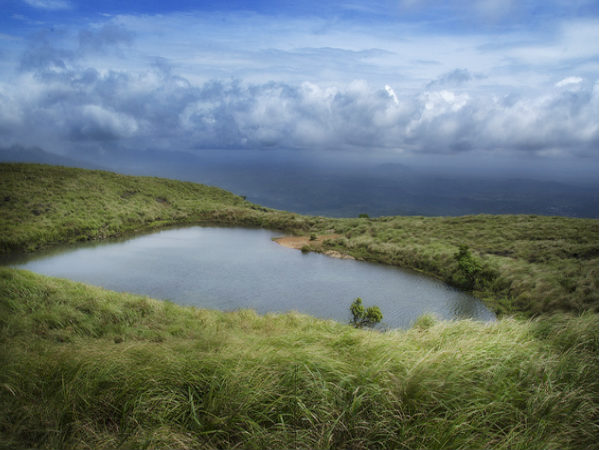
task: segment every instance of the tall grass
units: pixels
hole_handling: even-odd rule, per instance
[[[177,224],[196,223],[209,223],[229,225],[275,226],[284,229],[296,228],[296,215],[260,207],[224,190],[199,184],[151,177],[135,177],[106,172],[32,164],[0,164],[0,253],[16,251],[31,251],[60,243],[100,239]]]
[[[598,440],[598,318],[596,314],[560,315],[527,321],[506,319],[488,325],[471,321],[441,322],[430,317],[419,320],[411,330],[382,333],[360,330],[336,322],[319,320],[296,313],[260,316],[251,311],[222,312],[201,310],[9,269],[0,269],[0,448],[470,448],[548,448],[575,449],[596,448]]]

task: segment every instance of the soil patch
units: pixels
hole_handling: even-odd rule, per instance
[[[354,257],[339,252],[335,250],[327,250],[322,252],[323,242],[328,239],[336,239],[342,235],[337,234],[318,235],[315,240],[310,240],[310,236],[286,236],[272,239],[277,243],[285,247],[300,250],[304,247],[309,247],[313,251],[320,252],[328,256],[341,259],[355,259]]]

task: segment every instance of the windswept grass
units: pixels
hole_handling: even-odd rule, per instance
[[[472,290],[497,312],[530,316],[561,311],[575,312],[598,311],[598,220],[520,215],[447,217],[394,217],[343,219],[305,216],[264,208],[223,190],[197,184],[157,178],[124,176],[108,172],[30,164],[0,164],[0,252],[30,251],[64,242],[97,239],[177,224],[205,223],[265,227],[318,238],[308,242],[307,251],[336,250],[358,258],[418,270],[461,288]],[[483,269],[472,283],[465,283],[454,255],[463,244],[468,246]],[[321,242],[320,237],[333,233],[342,237]]]
[[[0,448],[417,448],[574,449],[596,448],[598,440],[598,319],[596,314],[562,315],[528,321],[506,319],[489,325],[470,321],[440,322],[430,317],[420,319],[412,330],[383,333],[367,331],[294,313],[260,316],[251,311],[221,312],[195,309],[10,269],[0,269]]]
[[[471,321],[443,322],[423,315],[410,330],[378,333],[294,313],[259,316],[251,311],[222,312],[202,310],[4,268],[0,275],[0,448],[493,448],[596,449],[598,440],[598,315],[598,243],[598,220],[532,216],[471,216],[456,218],[397,217],[342,219],[303,216],[261,207],[220,189],[170,180],[38,165],[0,164],[0,252],[30,251],[64,242],[102,238],[177,224],[196,223],[259,226],[317,238],[307,242],[309,251],[337,250],[363,259],[417,269],[464,288],[465,282],[498,311],[543,316],[529,320],[506,318],[490,325]],[[469,246],[477,276],[466,280],[454,255],[462,244]],[[336,233],[339,237],[324,241],[322,237]]]
[[[120,175],[116,173],[33,164],[0,164],[0,253],[15,251],[31,251],[60,243],[100,239],[173,225],[191,223],[204,223],[277,227],[283,229],[298,229],[298,215],[272,210],[247,202],[242,198],[224,190],[199,184],[151,177],[137,177]]]

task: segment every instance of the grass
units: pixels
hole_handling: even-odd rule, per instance
[[[363,330],[294,313],[262,316],[246,310],[226,313],[180,306],[135,295],[124,294],[4,267],[0,272],[0,448],[417,448],[574,449],[598,448],[598,315],[589,312],[581,315],[559,314],[532,320],[504,319],[490,325],[471,321],[443,322],[423,316],[412,329],[383,333]]]
[[[209,223],[231,225],[269,226],[284,229],[297,228],[294,214],[272,210],[247,202],[242,198],[221,189],[193,183],[149,177],[126,176],[104,171],[94,171],[35,164],[0,164],[0,253],[19,251],[31,251],[58,244],[120,236],[124,234],[155,229],[171,225],[191,223]]]
[[[485,215],[458,217],[395,217],[340,219],[306,216],[265,208],[223,190],[198,184],[150,177],[125,176],[108,172],[30,164],[0,164],[0,253],[34,250],[63,243],[111,237],[173,225],[205,223],[264,227],[317,238],[309,241],[304,251],[336,250],[361,259],[389,264],[420,271],[467,290],[471,290],[499,314],[520,314],[528,317],[560,311],[579,313],[586,311],[598,312],[598,220],[521,215]],[[467,245],[483,270],[467,283],[454,256],[462,244]],[[322,242],[318,237],[336,232],[340,237]]]
[[[335,250],[363,259],[419,270],[476,293],[498,312],[511,314],[494,323],[442,322],[430,316],[419,317],[412,329],[380,333],[294,313],[260,315],[248,310],[230,312],[208,311],[0,267],[0,448],[407,448],[582,449],[598,447],[598,220],[535,216],[397,217],[342,219],[305,216],[264,208],[220,189],[178,181],[30,164],[0,164],[0,253],[35,250],[63,243],[111,237],[173,225],[202,223],[267,227],[307,237],[306,252]],[[461,244],[469,247],[467,260],[455,259]]]
[[[423,271],[462,288],[455,256],[461,244],[466,244],[484,268],[473,287],[476,295],[486,300],[499,313],[522,313],[529,316],[558,311],[581,312],[587,310],[598,312],[598,221],[594,219],[580,219],[538,216],[480,215],[460,217],[387,217],[375,219],[343,219],[335,224],[335,231],[344,236],[328,242],[326,248],[339,250],[361,259],[391,264]]]

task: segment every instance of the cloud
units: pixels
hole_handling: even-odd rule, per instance
[[[122,44],[130,45],[133,41],[134,34],[123,27],[114,23],[109,23],[93,29],[84,29],[79,31],[78,36],[79,50],[82,52],[101,52]]]
[[[586,13],[597,18],[598,12],[597,2],[586,0],[548,0],[544,1],[536,0],[521,1],[509,0],[456,0],[449,2],[442,2],[434,0],[400,0],[398,4],[402,14],[409,14],[422,19],[426,17],[431,19],[431,24],[434,28],[452,21],[456,25],[470,25],[470,29],[494,28],[503,27],[512,28],[516,26],[535,27],[541,24],[544,28],[550,23],[564,18],[575,17],[580,17]]]
[[[396,105],[400,104],[399,103],[397,96],[394,90],[389,85],[385,85],[385,89],[388,94],[393,100]]]
[[[20,65],[21,70],[34,72],[41,75],[65,70],[74,56],[73,50],[57,47],[53,42],[54,37],[47,31],[42,31],[34,35],[30,41],[29,45],[21,56]]]
[[[565,78],[561,80],[554,85],[557,87],[562,87],[572,85],[576,85],[580,84],[583,80],[582,78],[578,77],[571,76]]]
[[[65,29],[42,30],[29,37],[26,47],[20,57],[19,70],[33,73],[38,77],[46,79],[55,79],[62,76],[70,77],[73,71],[86,71],[82,66],[87,63],[86,59],[101,56],[115,56],[122,60],[126,58],[121,51],[122,46],[130,46],[134,39],[134,34],[117,24],[109,23],[100,26],[96,26],[80,30],[77,34]]]
[[[101,72],[92,68],[64,67],[59,77],[41,79],[33,74],[40,67],[34,65],[13,85],[1,84],[0,100],[10,108],[10,113],[0,115],[0,128],[5,144],[20,143],[47,147],[52,141],[74,149],[85,143],[107,148],[140,148],[192,150],[223,148],[283,148],[370,151],[403,151],[412,153],[511,152],[542,155],[552,151],[581,156],[593,156],[597,150],[598,129],[597,104],[597,86],[580,80],[581,89],[577,91],[559,90],[541,95],[497,97],[484,93],[425,88],[420,92],[399,94],[387,84],[382,90],[365,81],[357,81],[342,85],[324,85],[308,82],[296,84],[278,82],[258,83],[217,80],[197,84],[179,75],[163,60],[137,73],[118,71]]]
[[[466,69],[455,69],[445,73],[440,76],[428,84],[428,88],[435,87],[459,87],[465,85],[475,77]]]
[[[71,140],[76,141],[82,140],[103,141],[109,141],[132,137],[138,129],[137,123],[135,119],[127,114],[108,110],[101,106],[89,104],[78,108],[73,107],[73,115],[70,119],[67,125],[69,129],[68,134]]]
[[[26,4],[34,8],[48,10],[59,10],[70,9],[71,5],[69,1],[65,0],[23,0]]]
[[[596,156],[598,133],[597,67],[585,66],[597,48],[587,45],[573,61],[570,55],[561,57],[560,47],[568,40],[569,33],[560,34],[555,42],[524,40],[518,32],[501,46],[485,47],[479,35],[445,39],[443,35],[404,35],[390,41],[385,29],[367,36],[365,30],[342,27],[324,31],[321,23],[307,35],[308,22],[263,23],[264,18],[251,16],[245,22],[235,16],[224,31],[226,21],[192,14],[163,17],[116,16],[78,30],[69,28],[35,34],[20,55],[20,65],[13,75],[0,77],[0,143],[26,145],[77,152],[92,148],[124,148],[197,151],[220,148],[284,148],[363,152],[402,152],[418,154],[443,154],[495,152],[504,154]],[[576,39],[593,34],[594,27],[585,28]],[[538,55],[537,60],[527,57],[531,51]],[[203,29],[203,33],[190,33],[190,29]],[[243,22],[253,33],[244,32]],[[278,29],[277,43],[271,38]],[[411,63],[423,57],[422,64]]]
[[[493,21],[497,21],[513,13],[517,6],[515,3],[521,3],[511,0],[479,0],[474,3],[474,7],[477,14],[485,19]]]

